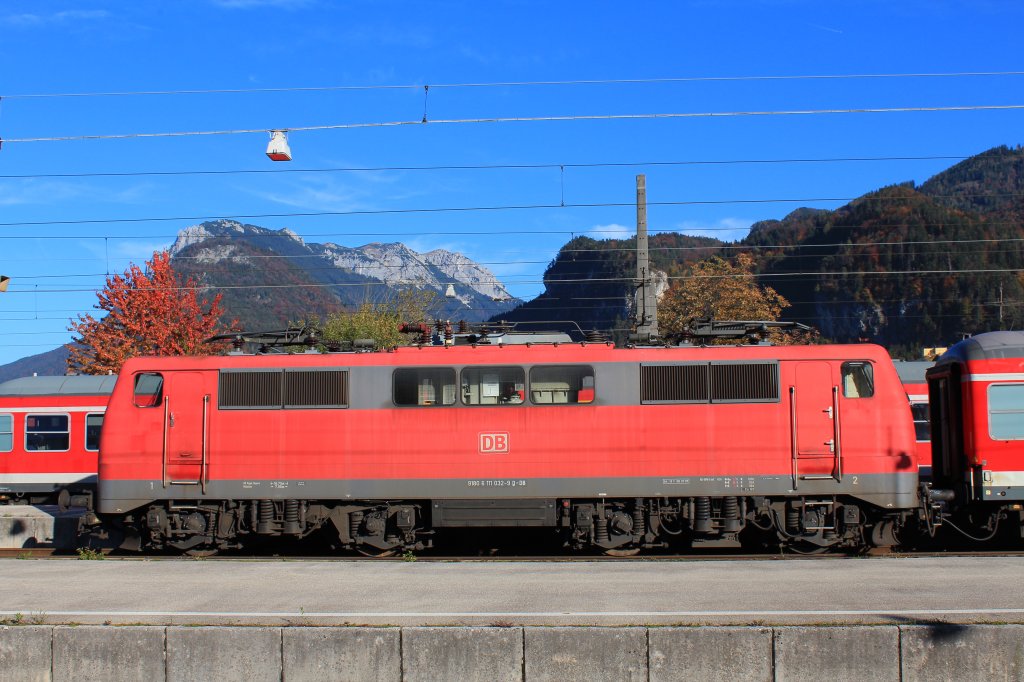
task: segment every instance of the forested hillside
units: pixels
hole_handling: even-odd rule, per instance
[[[878,189],[834,211],[800,208],[780,220],[757,222],[745,239],[730,245],[711,239],[661,233],[650,239],[652,264],[672,278],[684,277],[694,261],[716,255],[731,257],[741,250],[755,256],[760,282],[774,287],[793,304],[782,317],[817,327],[824,338],[839,342],[866,340],[883,344],[898,356],[917,357],[921,348],[946,345],[966,335],[995,329],[1024,328],[1024,148],[999,147],[961,162],[917,187],[910,183]],[[564,247],[545,273],[546,293],[505,317],[518,320],[573,320],[585,328],[620,329],[628,318],[635,274],[634,240],[592,240],[578,237]]]

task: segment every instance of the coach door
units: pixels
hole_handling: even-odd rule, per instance
[[[209,397],[204,390],[203,374],[195,372],[167,373],[163,405],[164,414],[163,479],[165,487],[172,485],[201,485],[204,493],[206,488],[208,457],[208,441]]]
[[[796,365],[795,382],[789,389],[791,403],[793,480],[795,490],[801,480],[841,480],[841,458],[838,428],[838,388],[833,382],[831,364],[823,362],[801,362]]]

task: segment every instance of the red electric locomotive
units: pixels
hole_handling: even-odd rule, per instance
[[[975,336],[952,346],[927,373],[931,408],[933,459],[931,499],[938,504],[951,506],[952,516],[972,525],[968,530],[949,524],[974,539],[984,540],[996,535],[1000,521],[1009,518],[1024,533],[1024,379],[1024,331],[998,331]]]
[[[0,383],[0,501],[39,504],[62,502],[84,503],[86,499],[76,496],[89,494],[95,490],[100,433],[108,400],[115,384],[116,376],[45,376],[20,378]]]
[[[803,550],[893,544],[896,531],[918,505],[914,431],[903,390],[887,352],[873,345],[659,347],[623,348],[503,333],[469,337],[471,344],[402,347],[392,351],[139,358],[127,361],[111,398],[100,460],[98,516],[124,530],[126,545],[208,552],[260,536],[304,536],[323,528],[343,546],[379,555],[430,546],[435,528],[541,526],[562,532],[568,545],[628,554],[640,548],[765,539]]]

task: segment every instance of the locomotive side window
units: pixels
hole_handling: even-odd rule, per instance
[[[68,451],[70,443],[69,415],[39,414],[35,415],[29,414],[26,418],[26,451]]]
[[[591,366],[538,366],[530,369],[530,397],[533,404],[584,404],[594,402],[594,372]]]
[[[403,368],[395,370],[393,381],[393,402],[399,406],[442,406],[453,405],[456,401],[457,386],[455,369],[449,368],[433,368]]]
[[[135,376],[134,395],[134,404],[138,407],[159,407],[162,401],[163,376],[158,373],[142,373]]]
[[[1024,440],[1024,384],[989,385],[988,394],[989,428],[991,439],[996,440]]]
[[[525,402],[525,371],[519,367],[484,367],[482,368],[467,368],[462,371],[462,400],[465,405],[519,405]]]
[[[86,415],[85,450],[90,451],[99,451],[100,434],[104,416],[103,414],[94,413]]]
[[[842,366],[842,382],[844,398],[865,398],[872,397],[874,393],[873,368],[869,362],[845,362]]]
[[[9,414],[0,415],[0,452],[11,452],[13,448],[13,416]]]

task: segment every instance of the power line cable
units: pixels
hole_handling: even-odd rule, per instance
[[[326,211],[248,214],[226,214],[218,215],[146,217],[0,222],[0,227],[99,224],[116,224],[150,222],[239,220],[266,218],[322,217],[447,213],[490,212],[528,210],[546,210],[564,208],[612,208],[635,207],[635,202],[593,202],[595,203],[506,205],[392,209],[364,209],[344,211]],[[707,200],[648,201],[648,206],[746,205],[780,203],[814,203],[851,202],[860,199],[867,201],[908,201],[909,197],[852,197],[774,198]],[[956,198],[960,199],[973,198],[1021,198],[1024,193],[986,194],[929,195],[929,199]],[[505,231],[500,234],[578,234],[569,230],[556,231],[538,230],[534,231]],[[734,231],[738,228],[700,228],[704,231]],[[431,232],[435,235],[466,234],[466,232]]]
[[[825,277],[918,275],[941,276],[978,274],[1024,273],[1023,268],[990,268],[923,270],[919,269],[874,271],[843,270],[775,273],[768,275],[749,273],[714,275],[684,275],[670,276],[666,279],[683,281],[689,280],[750,279],[765,277],[773,279],[789,279],[800,278],[812,281]],[[362,288],[402,286],[414,286],[424,284],[419,280],[395,280],[352,283],[247,284],[243,285],[201,285],[151,288],[127,291],[144,293],[154,291],[216,291],[270,289],[289,289]],[[497,280],[477,281],[478,285],[504,286],[534,284],[630,283],[634,281],[634,277],[607,277],[597,278],[587,277],[583,278],[567,278],[525,279],[507,278],[504,282]],[[31,290],[20,291],[15,288],[8,289],[7,294],[25,294],[86,293],[97,290],[89,286],[66,288],[42,289],[37,286]]]
[[[273,129],[288,132],[303,132],[371,128],[434,125],[533,122],[599,121],[633,120],[786,116],[802,116],[836,114],[906,113],[980,111],[1007,111],[1024,109],[1024,104],[1002,105],[957,105],[953,106],[853,108],[798,110],[701,112],[636,113],[632,114],[555,115],[520,117],[487,117],[475,118],[387,121],[280,127]],[[59,142],[75,141],[236,135],[241,134],[267,133],[269,128],[250,128],[247,129],[79,135],[19,138],[4,139],[5,143]]]
[[[565,163],[501,164],[342,167],[324,168],[283,168],[279,167],[258,169],[110,172],[25,174],[12,174],[0,175],[0,179],[90,178],[95,177],[128,177],[257,174],[287,174],[353,172],[403,172],[424,171],[527,170],[606,168],[625,167],[663,167],[680,166],[777,164],[902,161],[965,160],[972,157],[960,155],[936,155],[930,156],[843,157],[825,158],[697,160]]]
[[[1024,242],[1024,238],[1002,239],[910,241],[904,242],[865,242],[783,246],[769,245],[765,249],[817,249],[838,248],[846,251],[884,246],[959,245],[982,243]],[[255,260],[300,260],[304,259],[329,260],[332,256],[328,254],[245,254],[220,256],[219,262],[243,262]],[[303,267],[303,273],[332,272],[395,271],[408,269],[409,265],[381,263],[370,265]],[[60,279],[110,277],[111,273],[101,272],[86,273],[69,273],[53,275],[31,275],[11,274],[7,275],[17,280]],[[489,268],[496,266],[547,265],[551,259],[533,260],[472,261],[477,265]],[[957,249],[957,255],[1019,253],[1020,246],[1003,249]],[[724,246],[702,246],[698,247],[649,247],[650,253],[676,251],[702,251],[724,249]],[[636,249],[580,249],[564,250],[560,253],[584,254],[596,254],[616,252],[634,252]],[[844,254],[795,254],[786,254],[788,259],[831,257]],[[174,255],[174,261],[208,261],[210,256],[186,256]],[[763,247],[734,246],[728,248],[737,250],[756,251]],[[913,254],[903,254],[907,259],[916,256],[934,256],[934,252],[920,252]],[[772,273],[761,272],[761,277],[773,277]],[[77,260],[95,261],[97,258]],[[857,258],[858,254],[845,254]],[[596,263],[596,261],[581,261],[585,263]]]
[[[297,86],[268,88],[226,89],[192,89],[161,91],[122,91],[100,92],[12,94],[2,96],[8,99],[33,99],[187,95],[284,93],[338,91],[409,90],[505,87],[648,84],[711,82],[778,81],[880,79],[923,78],[958,78],[1020,76],[1024,73],[1019,71],[982,71],[976,72],[845,74],[801,75],[721,76],[670,77],[639,79],[585,79],[550,81],[467,82],[462,83],[370,85]]]

